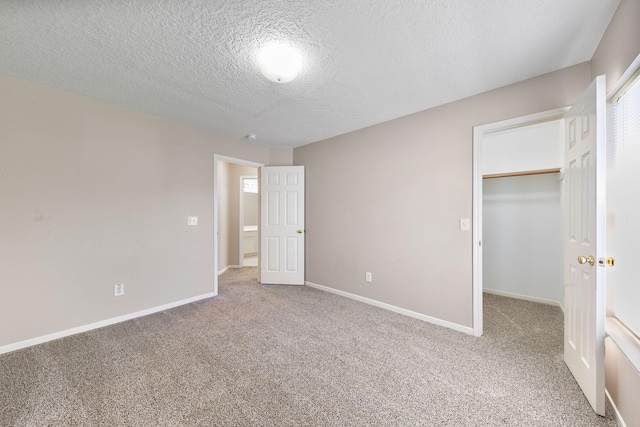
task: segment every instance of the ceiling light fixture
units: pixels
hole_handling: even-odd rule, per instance
[[[295,79],[302,67],[303,59],[301,53],[296,49],[284,43],[275,42],[266,45],[260,49],[258,56],[258,60],[262,74],[268,79],[277,83],[286,83]]]

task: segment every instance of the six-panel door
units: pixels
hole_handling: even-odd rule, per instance
[[[260,282],[264,284],[280,284],[303,285],[304,281],[304,166],[288,166],[286,167],[262,167],[260,175],[261,211],[260,268]]]

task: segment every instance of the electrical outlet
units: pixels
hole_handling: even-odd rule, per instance
[[[365,275],[365,281],[368,282],[372,282],[372,273],[370,272],[366,272]]]
[[[118,284],[114,285],[114,296],[120,296],[124,295],[124,284]]]
[[[198,217],[194,216],[189,216],[188,218],[187,225],[190,226],[197,226],[198,222]]]

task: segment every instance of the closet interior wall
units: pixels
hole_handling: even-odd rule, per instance
[[[483,176],[482,201],[483,291],[487,292],[562,306],[564,298],[563,279],[563,216],[562,201],[564,150],[564,121],[560,119],[500,131],[483,137],[482,172]]]
[[[562,232],[563,224],[561,183],[558,172],[554,174],[526,175],[483,180],[483,284],[485,292],[494,293],[553,304],[563,305],[563,251]]]

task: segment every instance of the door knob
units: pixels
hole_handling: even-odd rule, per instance
[[[298,230],[297,231],[298,234],[302,234],[303,232],[304,231],[300,229]]]
[[[595,265],[595,260],[594,256],[584,257],[586,256],[579,256],[578,259],[578,263],[581,264],[589,263],[591,266]]]

